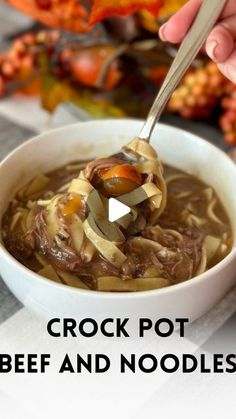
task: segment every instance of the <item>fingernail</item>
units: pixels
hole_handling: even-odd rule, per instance
[[[211,41],[208,41],[206,48],[208,54],[213,60],[217,60],[217,49],[218,45],[217,41],[213,40],[209,40]]]
[[[165,30],[167,26],[166,22],[165,24],[162,25],[159,30],[159,35],[161,39],[161,40],[165,41],[167,39],[165,35]]]

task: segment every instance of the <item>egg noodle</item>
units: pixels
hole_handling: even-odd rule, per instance
[[[227,237],[219,238],[207,233],[204,238],[200,236],[190,240],[187,236],[188,232],[173,228],[164,228],[157,223],[167,204],[167,187],[179,180],[187,178],[186,174],[173,174],[164,179],[162,165],[156,152],[148,142],[135,138],[123,150],[127,160],[142,179],[142,183],[125,193],[116,195],[116,199],[131,208],[130,213],[113,223],[108,222],[108,197],[95,186],[93,179],[100,173],[101,167],[113,167],[115,158],[99,159],[87,165],[80,164],[68,165],[68,171],[77,169],[78,176],[53,191],[41,194],[48,182],[47,176],[40,175],[18,192],[18,198],[24,201],[25,205],[12,204],[14,210],[10,220],[10,233],[3,229],[3,239],[18,230],[28,242],[40,267],[37,271],[42,275],[59,282],[85,289],[95,289],[101,291],[142,291],[160,288],[170,285],[172,277],[178,276],[178,267],[183,266],[181,273],[183,278],[172,283],[180,282],[202,273],[207,269],[208,262],[225,243]],[[207,203],[206,217],[214,223],[224,224],[215,211],[217,200],[213,190],[207,187],[204,191]],[[197,228],[205,224],[205,219],[195,214],[190,207],[183,211],[183,222],[189,227]],[[145,252],[151,261],[142,269],[137,277],[128,264],[132,261],[137,267]],[[93,284],[87,280],[86,268],[91,265],[93,269]],[[186,199],[191,195],[191,191],[179,192],[178,199]],[[166,268],[167,275],[161,275]],[[96,264],[104,269],[96,269]],[[72,203],[76,210],[71,210]]]

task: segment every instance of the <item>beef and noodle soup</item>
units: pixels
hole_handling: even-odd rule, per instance
[[[73,162],[46,175],[40,174],[18,191],[8,208],[3,219],[2,236],[5,246],[14,257],[28,268],[51,280],[78,288],[102,291],[124,292],[152,290],[165,287],[185,281],[197,276],[218,263],[229,253],[232,247],[232,234],[229,219],[218,197],[212,188],[190,175],[168,166],[162,166],[156,153],[148,143],[142,140],[134,139],[124,150],[125,154],[95,160],[91,162]],[[111,196],[131,208],[130,213],[113,223],[108,222],[108,201]]]

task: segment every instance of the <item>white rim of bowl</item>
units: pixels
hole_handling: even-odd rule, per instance
[[[149,296],[162,295],[179,291],[190,287],[207,279],[208,274],[214,275],[224,270],[225,267],[232,262],[235,257],[236,260],[236,239],[235,237],[232,250],[223,260],[213,267],[198,276],[183,282],[163,288],[153,290],[130,292],[119,292],[88,290],[77,288],[64,284],[60,284],[44,277],[26,267],[11,255],[1,241],[0,244],[0,251],[5,259],[14,265],[18,269],[20,269],[28,275],[31,275],[35,280],[45,282],[45,284],[58,288],[61,290],[66,290],[70,293],[74,294],[74,293],[94,298],[119,299],[126,299],[145,298]],[[28,146],[28,144],[36,142],[43,137],[60,131],[68,127],[77,126],[81,124],[86,124],[107,122],[111,123],[134,122],[144,122],[139,119],[103,119],[102,121],[94,120],[83,122],[79,122],[62,127],[57,128],[38,135],[26,141],[22,144],[14,149],[4,158],[0,164],[0,169],[7,161],[21,149]],[[227,159],[228,163],[236,173],[236,164],[228,157],[226,153],[211,143],[201,137],[177,127],[172,126],[167,124],[159,123],[159,125],[166,127],[171,131],[178,131],[184,135],[188,135],[191,140],[195,142],[200,143],[213,149],[225,159]]]

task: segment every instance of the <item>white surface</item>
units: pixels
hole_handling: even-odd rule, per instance
[[[124,216],[130,213],[131,209],[126,205],[122,203],[116,199],[112,198],[110,198],[108,202],[108,217],[110,222],[114,222],[118,220]]]
[[[236,251],[234,243],[234,248],[230,255],[209,271],[190,281],[160,290],[128,294],[106,293],[80,290],[58,284],[42,278],[25,268],[10,256],[2,246],[0,253],[0,266],[2,276],[11,290],[25,305],[42,314],[49,316],[57,315],[61,317],[65,315],[73,317],[84,316],[99,318],[110,317],[129,317],[134,320],[140,317],[167,317],[173,319],[177,317],[186,317],[193,320],[201,316],[214,306],[229,289],[235,281],[235,269]],[[139,132],[142,122],[125,120],[113,121],[108,121],[81,123],[46,133],[17,149],[0,165],[0,177],[8,180],[0,184],[0,212],[3,213],[9,200],[17,189],[31,177],[35,176],[39,171],[45,172],[73,160],[82,158],[89,159],[95,156],[112,154],[118,150]],[[153,134],[153,144],[157,149],[163,161],[196,175],[214,187],[225,204],[232,222],[235,238],[236,234],[236,222],[235,218],[236,208],[236,167],[225,154],[208,143],[186,132],[159,124]]]
[[[169,339],[162,339],[153,335],[144,339],[104,339],[68,338],[52,338],[46,332],[46,322],[42,321],[31,315],[26,309],[22,309],[0,327],[0,353],[17,354],[50,353],[52,361],[48,373],[44,376],[40,374],[6,374],[1,376],[0,385],[0,393],[1,413],[7,413],[2,419],[11,419],[9,412],[13,411],[13,406],[17,405],[19,416],[13,416],[12,419],[35,418],[53,419],[78,418],[83,412],[83,418],[88,419],[96,418],[111,419],[131,419],[136,411],[140,410],[154,393],[158,393],[161,387],[169,380],[170,376],[159,371],[153,374],[132,373],[120,374],[119,365],[120,352],[126,356],[135,352],[138,357],[145,353],[162,354],[173,351],[177,354],[185,353],[193,353],[197,350],[197,346],[186,339],[181,339],[174,333]],[[111,370],[104,374],[69,374],[59,375],[57,370],[67,352],[73,360],[77,352],[83,356],[89,353],[93,354],[100,353],[108,355],[111,360]],[[1,391],[5,396],[5,404],[2,409]]]
[[[1,99],[0,104],[0,114],[5,117],[9,120],[17,124],[21,125],[34,131],[38,133],[46,131],[50,129],[56,128],[76,122],[76,118],[68,111],[64,105],[59,106],[52,115],[42,108],[39,98],[33,98],[18,94],[15,95],[5,99]]]

